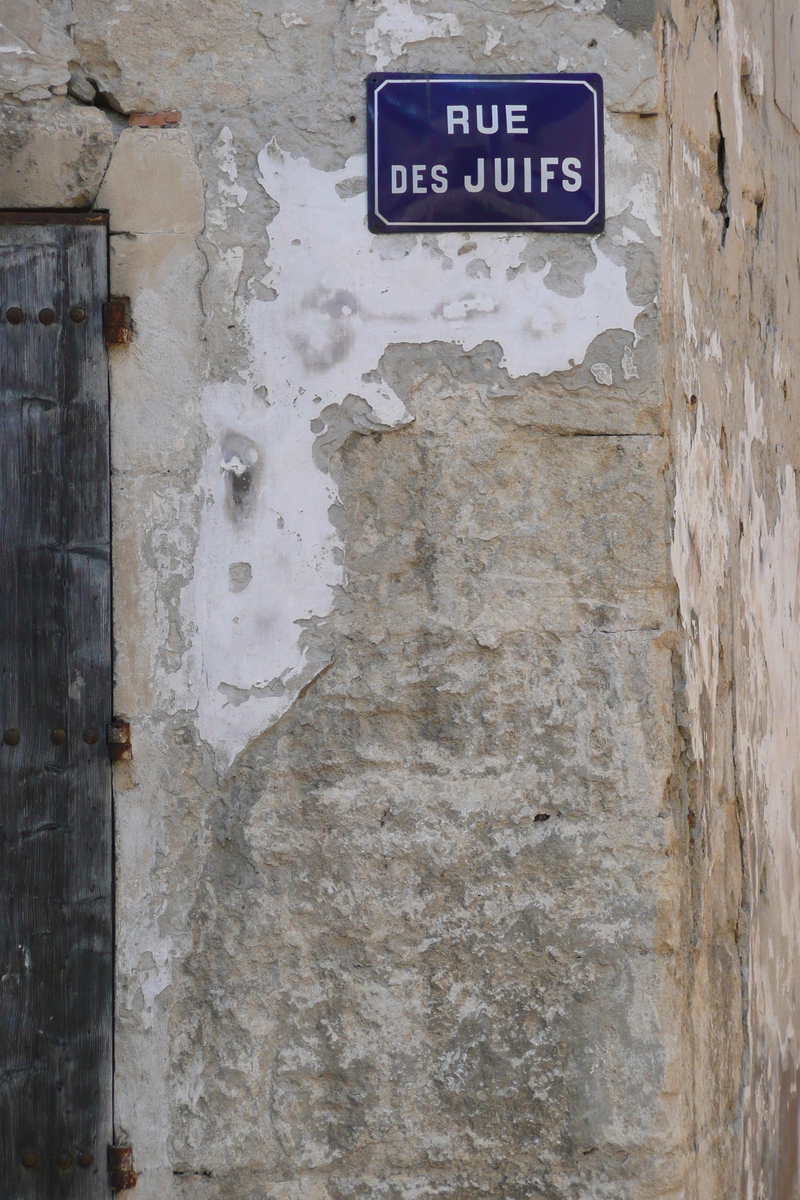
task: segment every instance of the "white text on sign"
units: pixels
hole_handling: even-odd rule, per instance
[[[510,134],[528,134],[527,123],[527,105],[512,104],[505,107],[506,132]],[[469,108],[465,105],[447,106],[447,135],[455,134],[457,127],[463,134],[469,134],[470,130]],[[478,133],[493,134],[499,130],[499,105],[491,105],[491,123],[486,123],[483,105],[475,105],[475,127]]]
[[[403,194],[409,191],[414,194],[427,194],[429,187],[432,193],[447,193],[449,184],[447,167],[440,163],[430,167],[430,178],[427,173],[429,169],[426,164],[414,164],[409,167],[399,164],[391,167],[391,189],[393,194]],[[541,157],[539,164],[539,191],[543,194],[548,193],[549,185],[560,186],[567,192],[577,192],[582,186],[581,161],[576,158]],[[524,193],[532,193],[534,180],[533,161],[529,156],[522,160],[522,168],[518,175],[516,159],[495,158],[488,173],[490,185],[493,177],[494,189],[501,193],[511,192],[521,176]],[[463,177],[463,187],[470,193],[482,192],[487,184],[486,160],[482,157],[476,161],[475,171]],[[511,108],[524,106],[506,106]]]

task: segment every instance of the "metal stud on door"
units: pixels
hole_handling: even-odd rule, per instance
[[[108,405],[107,361],[103,337],[103,304],[107,296],[107,225],[103,215],[0,214],[0,732],[0,1196],[10,1200],[95,1199],[109,1195],[105,1148],[112,1139],[112,842],[111,769],[102,731],[112,713]]]

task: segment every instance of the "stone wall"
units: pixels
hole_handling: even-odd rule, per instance
[[[436,12],[413,0],[301,0],[285,10],[262,1],[13,3],[3,7],[2,205],[93,205],[110,210],[113,291],[132,296],[136,342],[111,351],[117,710],[132,719],[134,763],[116,766],[118,970],[115,1097],[118,1137],[133,1141],[141,1200],[474,1196],[626,1198],[693,1195],[694,1133],[691,1020],[700,811],[683,697],[695,704],[693,674],[683,688],[669,547],[672,494],[670,436],[659,354],[659,185],[663,134],[652,6],[643,0],[498,0],[489,7],[453,0]],[[365,225],[364,78],[374,68],[458,72],[601,70],[606,96],[607,231],[599,238],[500,234],[370,237]],[[131,128],[128,113],[180,110],[179,126]],[[738,998],[736,929],[725,945]],[[728,838],[738,848],[734,800]]]
[[[797,418],[800,282],[798,275],[798,174],[800,170],[800,17],[792,0],[697,0],[672,4],[663,25],[669,135],[664,178],[665,248],[664,327],[676,478],[673,563],[679,587],[687,715],[684,732],[691,761],[694,869],[692,1010],[693,1014],[698,1195],[790,1200],[800,1192],[797,1083],[800,1058],[796,1021],[800,998],[799,829],[800,639],[798,580],[800,545],[796,467],[800,453]]]

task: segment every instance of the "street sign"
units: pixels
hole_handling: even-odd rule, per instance
[[[441,76],[402,74],[374,74],[368,77],[369,227],[373,233],[498,230],[529,230],[598,233],[604,226],[603,119],[602,82],[600,75]]]

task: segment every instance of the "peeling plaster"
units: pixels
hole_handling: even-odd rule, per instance
[[[302,630],[330,614],[337,589],[346,583],[341,537],[328,515],[339,499],[333,479],[313,464],[319,414],[354,395],[367,405],[366,427],[382,431],[400,427],[412,419],[401,399],[380,377],[380,360],[389,345],[445,341],[470,350],[489,339],[503,346],[503,365],[511,376],[546,375],[582,360],[591,341],[608,328],[632,331],[640,309],[627,298],[625,267],[609,260],[594,240],[581,295],[562,297],[546,286],[550,263],[533,270],[524,260],[531,239],[525,235],[474,234],[467,255],[463,236],[371,235],[366,226],[363,195],[346,185],[365,176],[365,160],[359,155],[338,171],[324,172],[281,151],[273,140],[259,155],[260,182],[280,210],[270,225],[263,283],[275,291],[273,301],[251,300],[244,312],[251,352],[248,379],[209,385],[201,401],[210,446],[201,487],[205,495],[191,606],[198,626],[199,733],[213,746],[221,765],[228,768],[244,747],[284,713],[304,686],[331,659]],[[260,463],[259,480],[252,483],[246,519],[232,518],[231,473],[222,446],[232,435],[249,438]],[[250,562],[253,582],[240,593],[228,588],[230,563]],[[484,268],[477,277],[470,268],[480,260]]]
[[[502,38],[504,30],[504,25],[498,30],[493,28],[490,24],[486,26],[486,42],[483,51],[484,56],[490,57],[492,52],[499,44]]]
[[[382,9],[371,28],[366,33],[366,52],[376,59],[375,70],[382,71],[403,54],[407,45],[432,39],[457,37],[463,33],[462,25],[454,13],[420,12],[414,9],[408,0],[383,0]]]
[[[640,153],[634,141],[626,137],[611,121],[607,120],[605,132],[606,196],[607,213],[611,214],[623,211],[630,205],[632,215],[645,221],[654,236],[660,237],[660,182],[655,171],[644,170]]]

